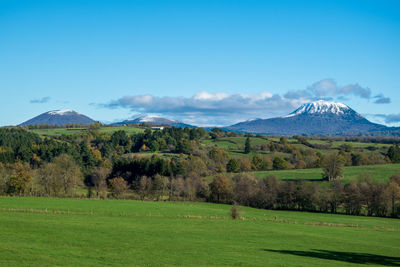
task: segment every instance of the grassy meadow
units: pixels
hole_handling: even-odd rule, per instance
[[[32,129],[28,131],[44,136],[53,136],[68,135],[77,134],[85,132],[88,129],[84,127],[79,127],[81,128],[69,128],[37,129]],[[109,133],[111,134],[119,130],[123,130],[128,134],[134,134],[144,132],[143,128],[134,127],[130,126],[109,126],[105,127],[101,127],[100,130],[101,133]]]
[[[186,202],[146,202],[123,200],[107,200],[0,197],[0,265],[5,266],[164,266],[172,265],[187,266],[334,266],[380,265],[393,266],[400,264],[400,220],[385,218],[364,217],[298,212],[259,210],[240,206],[242,220],[232,220],[229,216],[230,205]]]
[[[344,178],[341,180],[345,182],[349,182],[352,180],[358,180],[360,177],[360,175],[367,174],[371,175],[373,179],[377,182],[388,182],[391,176],[400,173],[400,164],[381,164],[379,165],[351,166],[344,167]],[[323,171],[322,168],[315,168],[311,169],[305,169],[283,170],[259,171],[253,172],[256,177],[263,178],[270,175],[276,176],[280,179],[285,180],[297,180],[301,179],[308,180],[313,180],[317,181],[322,179],[322,175]]]
[[[239,157],[247,156],[250,158],[257,154],[267,155],[273,158],[278,156],[281,157],[290,157],[290,153],[276,152],[269,152],[258,150],[253,150],[248,154],[244,154],[244,149],[246,137],[223,137],[216,140],[208,139],[202,140],[203,144],[209,146],[215,146],[227,151],[230,156]],[[319,152],[324,155],[334,152],[338,152],[341,146],[345,144],[351,146],[353,152],[362,152],[367,154],[380,153],[386,153],[390,145],[377,143],[348,142],[342,141],[332,141],[313,139],[309,139],[308,142],[312,144],[316,144],[329,146],[329,148],[323,149],[312,148],[313,152]],[[250,137],[250,142],[252,147],[264,145],[268,144],[270,141],[279,142],[279,138],[272,138]],[[303,144],[301,144],[295,139],[287,138],[288,143],[297,148],[305,149],[306,150],[311,148]]]

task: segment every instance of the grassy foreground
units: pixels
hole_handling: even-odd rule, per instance
[[[169,265],[192,266],[230,266],[234,265],[257,266],[346,266],[364,264],[394,266],[400,264],[400,220],[384,218],[374,218],[338,215],[259,210],[241,207],[243,220],[233,220],[228,217],[230,206],[206,203],[176,202],[142,202],[138,201],[1,197],[0,202],[0,265],[5,266],[88,266],[109,265],[124,266],[141,265],[162,266]]]

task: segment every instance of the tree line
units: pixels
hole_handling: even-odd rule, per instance
[[[341,213],[354,215],[378,216],[383,217],[387,216],[396,217],[400,217],[400,174],[392,176],[388,184],[374,182],[371,176],[367,174],[362,174],[359,180],[346,184],[339,180],[332,181],[324,186],[315,182],[301,180],[295,181],[283,181],[274,176],[268,176],[262,179],[258,179],[250,174],[239,174],[230,179],[222,175],[215,176],[210,186],[210,196],[209,200],[218,203],[234,203],[246,206],[265,209],[291,210],[315,212],[334,213]]]
[[[77,189],[81,188],[86,182],[87,197],[110,198],[125,198],[146,200],[191,201],[206,201],[220,203],[236,204],[265,209],[293,210],[332,213],[342,213],[354,215],[381,216],[400,217],[400,174],[392,176],[389,183],[383,183],[375,182],[369,174],[361,174],[359,179],[346,184],[337,179],[329,182],[313,182],[301,180],[293,181],[287,181],[281,180],[274,176],[268,176],[264,178],[257,178],[251,173],[239,173],[230,178],[222,173],[218,173],[207,179],[203,178],[195,172],[185,176],[174,172],[168,164],[154,158],[147,161],[134,161],[138,168],[144,168],[142,173],[136,173],[128,179],[121,173],[112,173],[116,171],[105,165],[96,167],[84,182],[82,172],[71,156],[63,154],[36,170],[31,170],[28,164],[16,163],[10,169],[0,165],[0,194],[64,197],[72,197],[77,196]],[[152,176],[147,176],[145,168],[150,168],[154,172]],[[323,171],[327,172],[328,164]]]
[[[343,184],[340,180],[343,176],[343,166],[348,165],[354,166],[390,162],[400,162],[400,150],[398,145],[391,145],[386,154],[365,154],[353,151],[351,147],[343,145],[338,152],[324,155],[311,149],[300,148],[288,142],[287,137],[281,137],[278,142],[260,135],[265,140],[264,144],[257,146],[251,144],[251,135],[247,135],[242,157],[232,156],[226,151],[215,146],[205,146],[201,141],[207,137],[216,140],[225,136],[234,136],[239,134],[226,132],[219,129],[207,132],[203,129],[175,128],[166,128],[160,131],[154,131],[147,129],[142,133],[129,135],[124,131],[117,131],[111,134],[100,134],[98,125],[94,125],[81,134],[65,135],[57,137],[42,137],[20,128],[0,128],[0,194],[47,196],[77,196],[80,189],[86,189],[86,196],[104,198],[127,198],[161,200],[193,200],[240,204],[259,208],[288,209],[382,216],[398,216],[398,179],[393,178],[389,184],[377,184],[367,177],[360,183]],[[316,183],[301,181],[281,181],[276,178],[255,179],[250,172],[257,171],[310,168],[323,167],[323,175],[329,186],[321,187]],[[307,145],[309,141],[303,137],[297,137],[299,143]],[[270,152],[266,155],[261,153],[248,154],[259,150]],[[343,189],[339,195],[333,192],[336,187]],[[291,156],[283,157],[275,154],[277,151]]]

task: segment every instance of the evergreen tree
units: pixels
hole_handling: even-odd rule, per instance
[[[388,151],[387,155],[393,163],[399,163],[400,161],[400,149],[398,145],[393,145],[395,146],[391,146]]]
[[[250,138],[248,137],[247,136],[245,144],[244,153],[246,154],[250,153],[251,149]]]

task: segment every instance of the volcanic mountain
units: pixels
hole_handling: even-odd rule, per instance
[[[153,125],[163,125],[177,127],[185,127],[194,128],[194,126],[177,121],[164,118],[159,116],[144,115],[133,119],[130,119],[115,123],[112,124],[115,125],[124,125],[135,124],[139,124],[143,123]]]
[[[94,123],[94,120],[84,115],[78,113],[72,110],[53,110],[55,111],[50,111],[39,115],[31,119],[20,124],[20,126],[35,125],[46,124],[53,125],[76,124],[88,125]]]
[[[379,132],[386,131],[390,128],[380,124],[372,123],[345,104],[320,100],[310,103],[304,104],[287,116],[267,119],[259,119],[243,122],[227,127],[228,130],[268,134],[273,135],[354,135],[365,134],[371,132]]]

